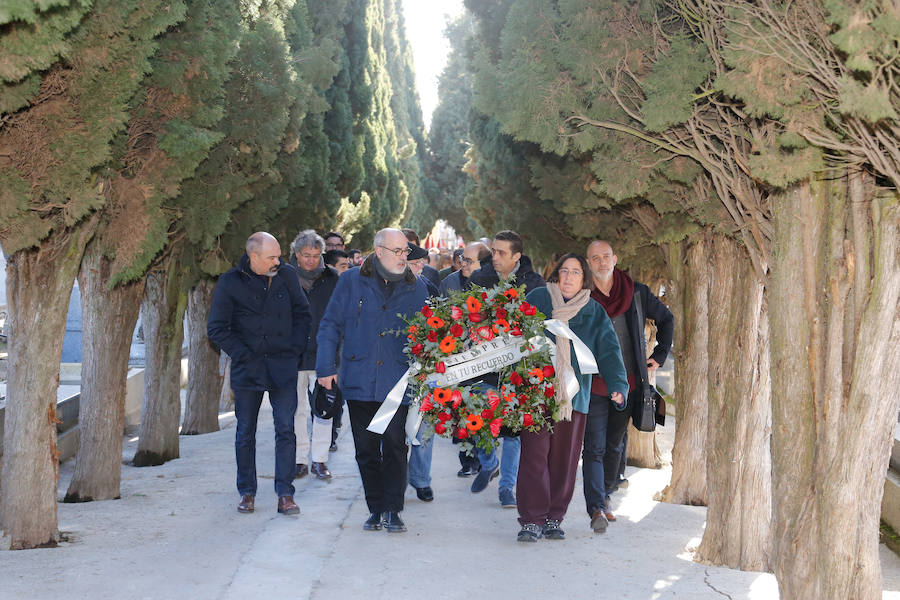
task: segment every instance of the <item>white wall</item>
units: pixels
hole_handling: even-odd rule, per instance
[[[0,252],[0,306],[7,304],[6,287],[6,265],[5,258],[2,252]]]

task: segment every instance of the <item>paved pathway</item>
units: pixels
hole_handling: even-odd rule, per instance
[[[182,458],[151,469],[123,466],[122,500],[59,505],[60,526],[68,540],[60,548],[0,553],[0,599],[56,600],[106,597],[129,599],[235,599],[239,598],[392,599],[492,597],[498,599],[541,598],[733,600],[778,598],[774,576],[702,565],[691,561],[690,552],[702,536],[705,508],[655,503],[651,497],[668,482],[669,470],[628,470],[631,486],[613,501],[619,520],[601,537],[589,531],[579,484],[564,526],[567,540],[517,544],[516,512],[498,505],[496,480],[481,494],[469,493],[470,479],[458,479],[455,447],[443,438],[436,443],[433,468],[435,501],[420,503],[410,487],[403,517],[410,529],[405,535],[361,530],[367,514],[348,430],[344,431],[329,465],[335,476],[330,484],[307,478],[298,481],[296,498],[303,512],[297,517],[278,516],[272,482],[273,454],[271,411],[261,411],[258,466],[261,477],[256,514],[238,515],[234,488],[233,419],[226,417],[221,432],[180,438]],[[900,598],[900,560],[882,546],[886,598]],[[62,466],[59,491],[62,497],[74,468],[71,460]],[[672,426],[660,438],[665,453],[671,448]],[[134,439],[126,442],[125,458],[134,454]]]

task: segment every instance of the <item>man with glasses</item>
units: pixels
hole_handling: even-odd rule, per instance
[[[408,269],[407,258],[410,250],[405,235],[397,229],[382,229],[374,237],[374,253],[368,256],[360,268],[347,271],[339,279],[319,327],[316,370],[319,383],[327,389],[338,384],[348,407],[357,460],[370,514],[363,527],[367,530],[407,531],[400,517],[407,483],[407,452],[405,424],[410,398],[407,394],[381,435],[366,429],[393,387],[405,375],[409,362],[404,352],[406,324],[402,317],[409,317],[421,309],[428,297],[427,286]],[[337,357],[341,350],[339,369]]]
[[[481,263],[488,260],[491,256],[491,251],[489,247],[481,242],[472,242],[465,247],[462,251],[460,259],[461,268],[448,276],[441,281],[440,290],[441,295],[446,296],[449,292],[466,288],[470,277],[472,273],[481,267]]]
[[[334,232],[329,232],[324,238],[326,251],[331,250],[345,250],[345,241],[343,237],[340,233]]]
[[[429,255],[427,251],[423,259],[422,268],[419,275],[426,278],[434,285],[434,289],[438,291],[441,281],[440,275],[437,270],[425,261]],[[401,229],[408,241],[417,246],[421,245],[419,236],[414,230],[407,228]]]

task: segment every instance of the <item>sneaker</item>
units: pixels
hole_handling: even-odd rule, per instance
[[[486,470],[482,469],[475,478],[471,486],[471,493],[478,493],[486,489],[490,481],[499,476],[499,465],[492,470]]]
[[[602,534],[606,532],[609,523],[603,508],[593,511],[591,518],[590,527],[595,533]]]
[[[478,474],[478,468],[471,466],[463,466],[457,473],[457,477],[467,477]]]
[[[564,532],[560,527],[560,521],[553,519],[547,519],[541,530],[542,535],[547,539],[556,540],[562,540],[566,538]]]
[[[336,452],[338,448],[338,447],[335,440],[330,444],[329,451],[330,452]]]
[[[499,490],[499,499],[500,503],[503,508],[516,508],[517,504],[515,496],[512,490],[507,488],[503,488]]]
[[[517,536],[517,541],[522,542],[537,542],[540,538],[542,534],[541,529],[536,523],[525,523],[522,527]]]

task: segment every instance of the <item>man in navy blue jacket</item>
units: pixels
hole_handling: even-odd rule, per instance
[[[422,309],[428,297],[426,285],[407,268],[409,249],[404,233],[395,229],[384,229],[375,234],[374,253],[368,256],[361,267],[349,269],[339,279],[319,326],[316,371],[318,382],[328,390],[337,381],[347,404],[358,464],[370,514],[363,528],[367,530],[387,529],[390,533],[407,530],[399,514],[402,510],[407,477],[407,447],[404,427],[410,398],[406,396],[382,435],[369,431],[367,427],[394,385],[405,375],[409,362],[403,351],[406,342],[405,323],[398,315],[410,316]],[[336,355],[341,350],[339,371]]]
[[[245,252],[238,265],[221,276],[214,292],[208,323],[208,338],[232,358],[231,386],[235,394],[237,485],[241,498],[237,511],[244,513],[253,512],[257,485],[255,453],[255,440],[258,415],[264,392],[268,392],[274,418],[276,457],[274,486],[278,499],[277,511],[284,514],[298,514],[300,509],[293,500],[296,442],[293,420],[297,405],[297,380],[298,366],[305,347],[310,326],[309,305],[294,268],[281,261],[281,249],[276,239],[268,233],[256,232],[247,240]]]

